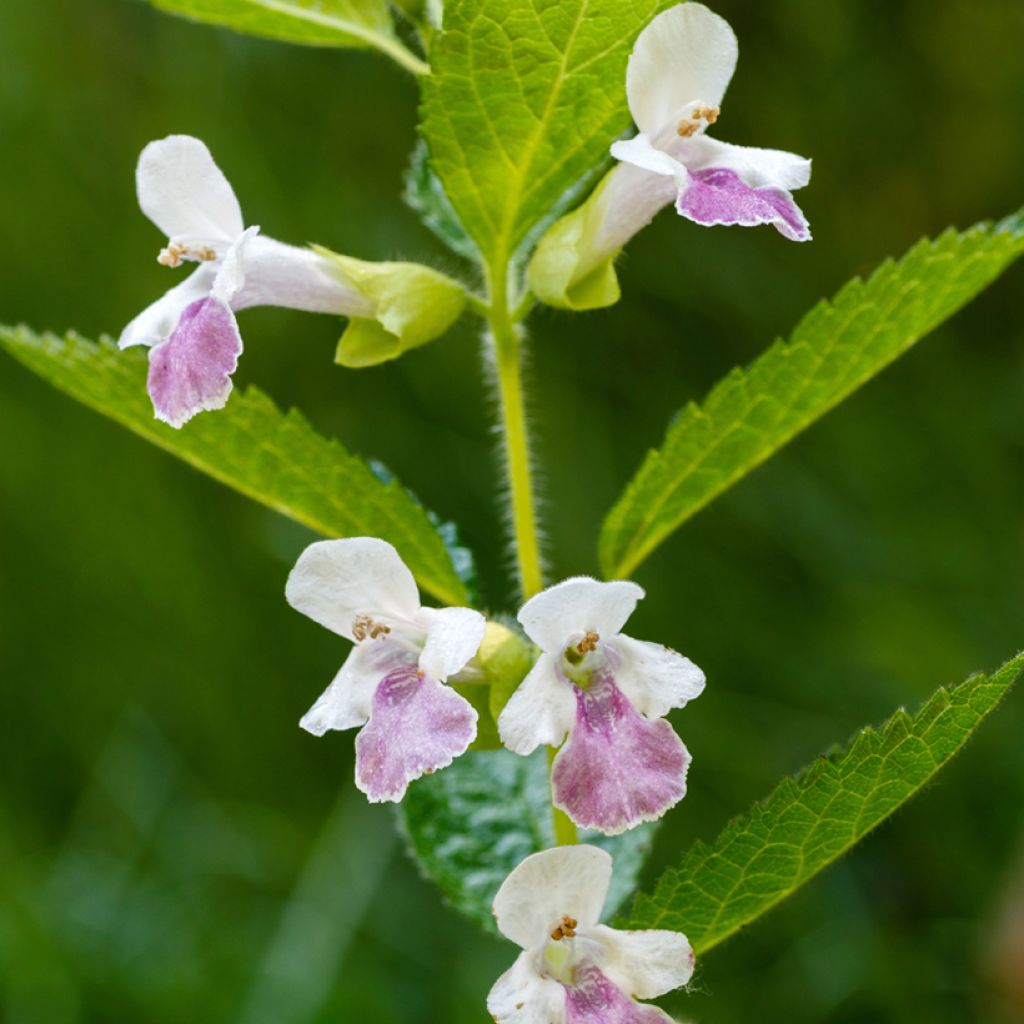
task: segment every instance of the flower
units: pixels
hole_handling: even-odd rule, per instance
[[[553,801],[579,825],[612,835],[659,816],[685,796],[690,755],[663,716],[701,694],[706,677],[691,661],[666,647],[634,639],[619,632],[645,591],[629,581],[603,582],[576,576],[551,587],[527,601],[517,616],[527,635],[543,652],[499,715],[500,740],[513,752],[526,756],[541,744],[559,746],[568,731],[568,740],[556,756],[552,768]]]
[[[788,152],[733,145],[711,138],[705,132],[720,119],[722,100],[738,59],[737,39],[727,22],[701,4],[687,1],[658,14],[639,35],[628,63],[626,89],[629,107],[640,133],[631,140],[614,142],[610,152],[619,162],[582,206],[557,222],[541,242],[530,266],[530,288],[546,303],[572,308],[594,308],[618,301],[619,293],[612,262],[618,251],[666,205],[674,201],[679,214],[704,226],[773,224],[782,235],[797,242],[811,239],[806,219],[790,192],[809,183],[811,161]]]
[[[373,802],[400,801],[410,781],[448,765],[466,750],[476,736],[477,714],[470,703],[443,682],[465,667],[477,652],[485,631],[485,617],[468,608],[421,608],[415,580],[392,545],[380,539],[363,537],[316,542],[305,549],[289,576],[285,590],[288,603],[317,622],[356,644],[332,683],[301,720],[300,726],[314,735],[363,726],[356,738],[356,785]]]
[[[367,365],[394,357],[443,333],[464,310],[465,292],[457,283],[430,268],[410,263],[367,263],[324,250],[291,246],[262,235],[258,227],[245,228],[237,197],[204,143],[194,137],[178,135],[150,143],[141,154],[136,173],[138,197],[143,212],[169,237],[157,260],[170,268],[189,262],[199,264],[192,273],[134,319],[121,333],[120,348],[143,344],[150,348],[148,386],[156,417],[178,429],[200,411],[224,408],[232,389],[232,376],[243,347],[234,312],[253,306],[273,305],[352,318],[339,347],[339,360],[350,365]]]
[[[497,1024],[671,1024],[671,1018],[657,1007],[635,1002],[632,997],[653,998],[687,984],[694,971],[694,953],[684,934],[667,930],[621,931],[597,923],[612,876],[612,858],[603,850],[585,845],[554,848],[529,856],[512,871],[498,891],[493,908],[500,932],[525,950],[493,987],[488,995],[488,1009]]]

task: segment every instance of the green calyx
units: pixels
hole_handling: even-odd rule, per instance
[[[350,368],[373,366],[391,360],[444,334],[461,315],[466,305],[466,292],[459,283],[439,272],[420,264],[399,262],[366,262],[319,247],[314,247],[318,253],[327,259],[339,278],[362,297],[372,310],[372,316],[352,317],[340,340],[335,357],[337,363]]]

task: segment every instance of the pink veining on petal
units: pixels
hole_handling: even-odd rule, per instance
[[[568,741],[557,756],[553,767],[552,782],[555,801],[578,825],[614,835],[641,822],[659,818],[685,795],[690,755],[667,721],[649,721],[635,710],[608,673],[595,673],[594,681],[587,690],[574,687],[577,705],[576,716]]]
[[[147,385],[157,418],[177,429],[199,412],[223,408],[232,389],[231,374],[235,371],[242,344],[234,314],[224,302],[211,296],[193,302],[184,309],[174,331],[166,341],[151,349]]]
[[[381,681],[374,694],[369,722],[360,732],[356,741],[356,784],[373,802],[398,801],[404,796],[408,783],[426,774],[447,766],[466,750],[476,735],[477,714],[468,701],[450,688],[425,675],[420,675],[414,664],[393,671]]]
[[[725,168],[705,168],[691,173],[690,185],[677,199],[677,209],[680,214],[704,226],[729,225],[753,226],[761,224],[772,224],[784,236],[795,241],[806,241],[812,238],[807,220],[789,192],[783,189],[769,186],[753,187],[745,184],[736,172]]]
[[[670,1024],[671,1018],[657,1007],[636,1002],[610,981],[596,966],[588,965],[578,969],[573,985],[566,987],[565,1024]]]

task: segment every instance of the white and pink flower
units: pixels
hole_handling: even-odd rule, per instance
[[[168,268],[195,262],[197,269],[138,316],[121,332],[120,348],[142,345],[150,348],[148,388],[157,418],[179,428],[200,411],[224,408],[232,389],[232,377],[243,347],[234,312],[259,305],[282,306],[307,311],[357,317],[373,316],[374,304],[340,277],[326,258],[311,249],[290,246],[260,234],[258,226],[246,228],[235,193],[203,142],[190,136],[173,135],[145,146],[135,172],[139,202],[144,213],[169,239],[157,259]]]
[[[468,701],[443,683],[464,668],[477,652],[487,626],[482,615],[468,608],[422,608],[414,577],[391,544],[377,538],[351,538],[313,543],[303,552],[287,580],[286,597],[291,605],[325,627],[356,643],[333,682],[301,720],[300,726],[318,737],[327,731],[362,727],[356,739],[356,785],[373,802],[400,801],[410,781],[447,766],[467,749],[476,736],[477,713]]]
[[[790,193],[809,183],[811,161],[787,152],[727,144],[704,134],[721,116],[722,100],[736,66],[739,45],[729,24],[700,3],[686,2],[661,13],[651,21],[638,38],[628,63],[626,89],[630,110],[640,132],[633,140],[615,142],[610,149],[616,159],[639,170],[622,186],[624,203],[630,189],[668,195],[674,192],[677,213],[702,225],[742,225],[773,224],[785,237],[802,242],[811,238],[806,219]]]
[[[528,755],[540,744],[558,747],[569,734],[552,765],[553,801],[579,825],[614,835],[645,821],[658,819],[685,795],[690,754],[663,716],[701,694],[706,677],[690,660],[663,646],[634,639],[620,632],[644,592],[637,584],[626,581],[601,582],[578,576],[556,584],[529,600],[518,613],[519,622],[543,652],[500,714],[498,725],[503,744],[517,754]]]
[[[683,934],[666,930],[620,931],[598,923],[612,875],[612,858],[594,846],[557,847],[528,857],[512,871],[499,890],[492,907],[501,933],[524,949],[512,967],[494,985],[488,997],[488,1009],[497,1024],[671,1024],[671,1018],[660,1008],[634,1000],[654,998],[687,984],[695,970],[693,950]]]

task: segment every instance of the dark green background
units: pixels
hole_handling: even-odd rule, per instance
[[[351,787],[351,733],[314,740],[295,723],[344,658],[344,645],[285,605],[282,583],[308,535],[63,398],[4,357],[0,362],[0,963],[3,1024],[403,1022],[483,1022],[485,991],[515,953],[447,910],[394,840],[390,809],[367,807]],[[707,694],[674,720],[695,756],[690,795],[661,832],[654,861],[669,862],[833,742],[977,668],[992,668],[1024,644],[1024,275],[1016,267],[985,296],[673,538],[636,575],[648,592],[631,631],[682,648],[708,672]],[[608,313],[536,316],[532,344],[532,398],[552,576],[592,571],[599,519],[674,411],[790,328],[817,299],[928,233],[1011,212],[1024,202],[1024,11],[1017,0],[723,3],[743,49],[718,136],[814,156],[814,183],[799,196],[816,233],[813,245],[791,245],[769,230],[702,230],[666,212],[622,260],[623,303]],[[135,206],[132,167],[143,144],[172,131],[202,136],[234,184],[250,222],[285,241],[317,241],[362,258],[414,257],[457,270],[397,198],[415,124],[415,83],[374,55],[293,48],[174,20],[128,0],[5,1],[0,8],[0,321],[112,334],[172,280],[153,260],[162,239]],[[994,943],[1013,871],[1024,872],[1024,703],[1016,693],[960,759],[914,804],[782,908],[705,958],[692,993],[665,1002],[677,1016],[702,1022],[948,1022],[1024,1020],[996,995]],[[512,606],[488,395],[471,325],[391,366],[356,373],[331,366],[338,322],[275,309],[242,314],[247,353],[238,376],[307,411],[318,428],[392,467],[434,510],[463,523],[491,610]]]

